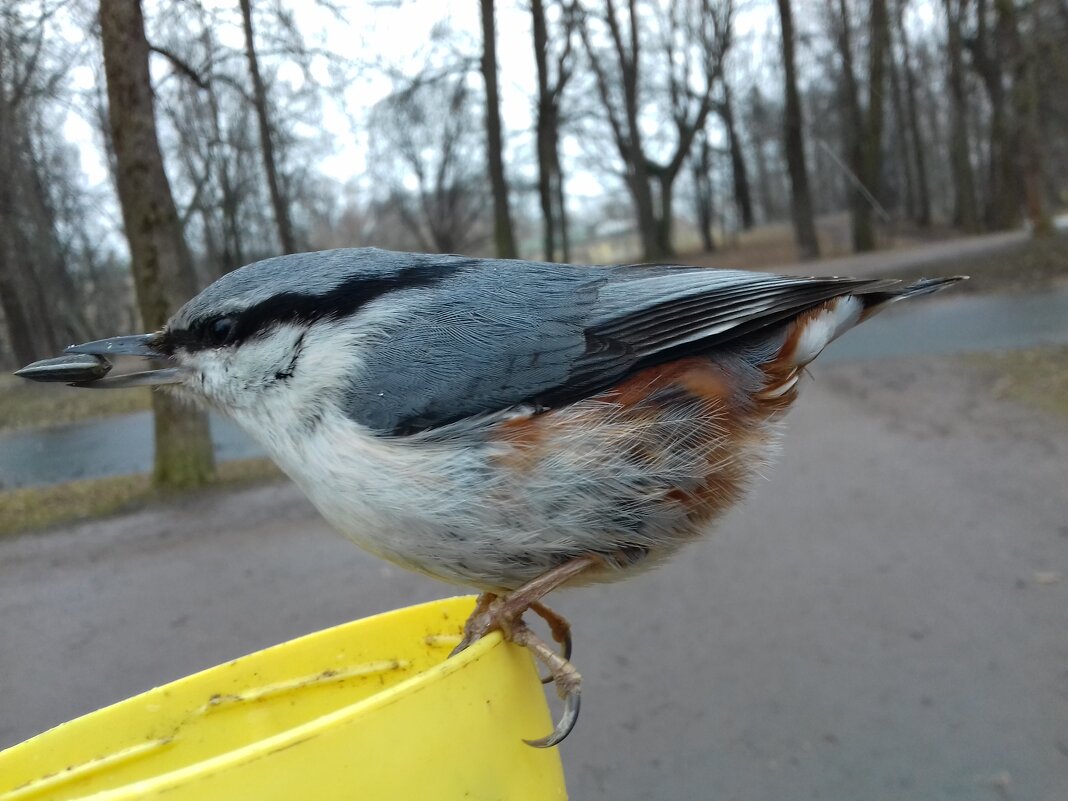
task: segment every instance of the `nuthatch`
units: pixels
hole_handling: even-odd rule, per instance
[[[28,366],[22,376],[95,387],[160,384],[225,413],[260,443],[330,522],[365,549],[404,567],[483,591],[460,647],[497,628],[547,664],[565,703],[564,716],[551,735],[532,744],[555,745],[570,731],[578,714],[579,676],[567,659],[567,623],[539,601],[558,585],[610,581],[654,565],[700,535],[738,498],[775,452],[777,421],[796,398],[801,371],[837,336],[892,302],[942,289],[961,277],[922,280],[908,285],[892,280],[798,277],[675,266],[577,266],[356,249],[274,257],[226,274],[187,303],[157,333],[113,338],[71,347],[66,358]],[[566,653],[555,654],[520,619],[529,608],[546,618]],[[157,363],[154,370],[106,376],[112,356],[134,356]]]

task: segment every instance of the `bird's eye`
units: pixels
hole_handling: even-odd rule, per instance
[[[221,317],[210,322],[208,326],[208,331],[209,337],[213,345],[218,346],[222,346],[232,342],[236,333],[236,323],[234,319],[230,317]]]

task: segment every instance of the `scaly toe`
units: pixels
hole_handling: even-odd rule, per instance
[[[540,661],[548,667],[552,679],[555,683],[558,694],[564,702],[564,712],[551,733],[545,737],[532,740],[523,741],[534,747],[549,747],[559,744],[570,734],[577,722],[580,710],[581,684],[581,675],[570,662],[555,652],[520,620],[515,623],[510,639],[517,644],[525,646]]]
[[[566,661],[570,661],[572,654],[572,638],[570,625],[565,618],[541,602],[536,602],[529,607],[549,625],[554,641],[560,645],[560,656]],[[554,681],[552,674],[540,677],[543,684],[548,684]]]

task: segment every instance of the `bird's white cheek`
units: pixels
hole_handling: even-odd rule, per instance
[[[220,351],[203,351],[198,353],[179,358],[186,377],[179,390],[179,394],[195,398],[201,402],[206,402],[225,411],[246,400],[243,383],[235,381],[233,359],[227,354]]]

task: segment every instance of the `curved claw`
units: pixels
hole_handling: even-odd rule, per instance
[[[525,743],[533,747],[542,748],[548,748],[559,744],[572,732],[578,720],[581,703],[581,691],[577,688],[564,697],[564,710],[560,719],[556,724],[552,733],[545,737],[537,739],[524,739]]]
[[[472,644],[473,640],[469,637],[465,635],[461,640],[450,652],[448,656],[451,658],[456,656],[467,648]]]

